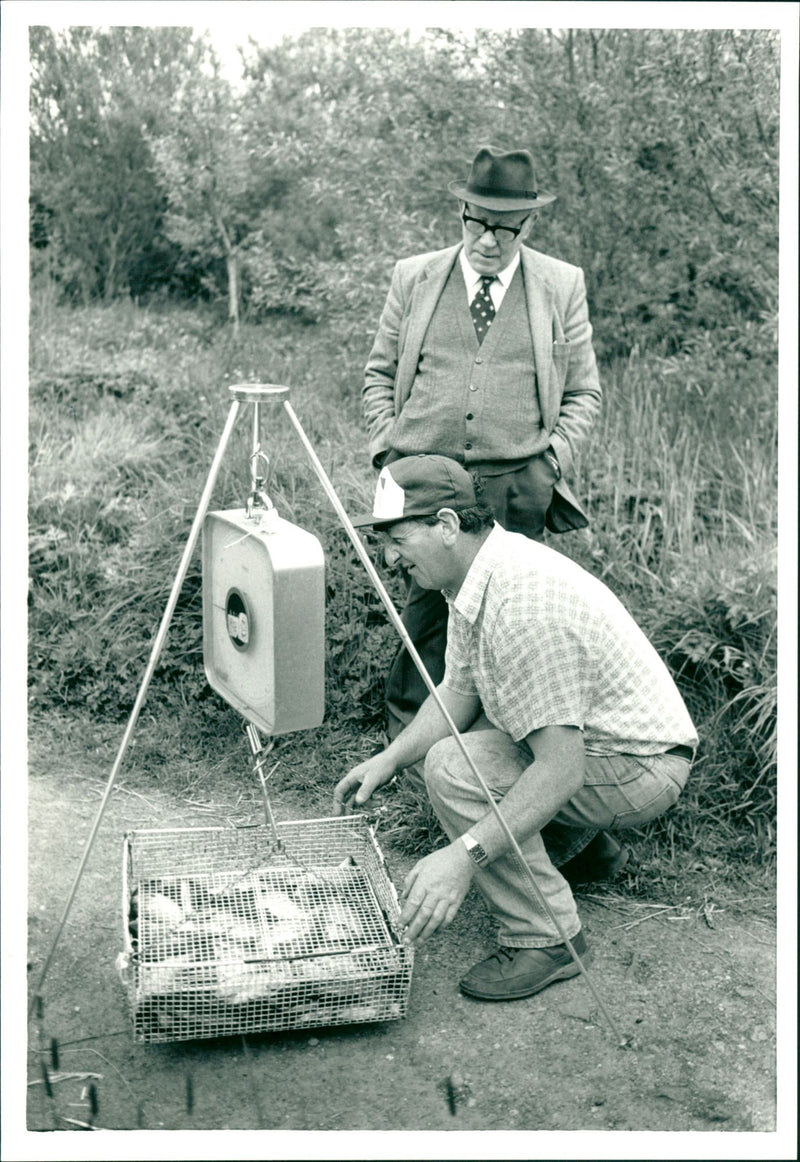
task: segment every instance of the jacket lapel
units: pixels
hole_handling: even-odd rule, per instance
[[[543,425],[548,431],[552,431],[557,419],[559,401],[552,385],[553,310],[552,293],[548,285],[537,273],[535,258],[530,250],[523,247],[520,252],[523,269],[528,314],[533,345],[539,396],[539,402]]]
[[[437,304],[461,248],[458,244],[440,254],[427,265],[416,280],[407,316],[408,330],[401,342],[402,349],[396,377],[396,393],[403,402],[408,397],[416,372],[425,335]]]

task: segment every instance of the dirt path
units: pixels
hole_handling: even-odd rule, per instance
[[[458,976],[492,946],[492,929],[479,900],[470,896],[451,928],[422,948],[417,955],[408,1016],[402,1021],[221,1040],[149,1046],[134,1044],[114,960],[122,947],[121,896],[122,838],[127,829],[213,825],[243,809],[235,794],[211,807],[179,802],[158,791],[142,796],[123,787],[112,796],[44,990],[42,1042],[32,1022],[28,1058],[28,1128],[67,1130],[90,1116],[89,1085],[94,1080],[98,1103],[95,1123],[104,1128],[274,1130],[773,1131],[775,1125],[775,952],[773,927],[762,920],[716,912],[710,925],[692,908],[662,910],[615,896],[580,900],[585,931],[596,953],[592,974],[621,1030],[634,1036],[632,1048],[619,1049],[583,979],[565,982],[523,1002],[494,1005],[471,1001],[457,992]],[[95,777],[37,775],[31,778],[29,800],[29,918],[31,979],[38,977],[100,799],[104,772]],[[88,1075],[56,1081],[48,1101],[39,1066],[57,1037],[60,1073]],[[398,884],[412,862],[385,850]],[[294,818],[282,802],[278,818]]]

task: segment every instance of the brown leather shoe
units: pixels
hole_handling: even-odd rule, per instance
[[[590,842],[585,849],[558,869],[571,886],[613,878],[629,861],[629,851],[608,833],[601,831]]]
[[[459,983],[460,990],[467,995],[484,1000],[512,1000],[531,996],[551,984],[577,975],[581,971],[564,943],[554,946],[540,949],[499,947],[490,957],[474,966]],[[570,940],[584,964],[590,964],[593,956],[588,950],[581,931]]]

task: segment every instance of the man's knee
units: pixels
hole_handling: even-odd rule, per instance
[[[424,778],[429,797],[434,798],[452,781],[455,769],[463,763],[463,757],[454,738],[445,738],[432,745],[426,757],[424,767]]]

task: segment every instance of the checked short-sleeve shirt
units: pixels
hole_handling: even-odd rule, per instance
[[[448,638],[444,684],[460,695],[478,695],[489,721],[518,741],[544,726],[569,725],[582,729],[587,754],[657,754],[677,745],[697,746],[697,732],[668,669],[631,616],[607,586],[559,552],[495,525],[477,554],[458,594],[449,603]]]

